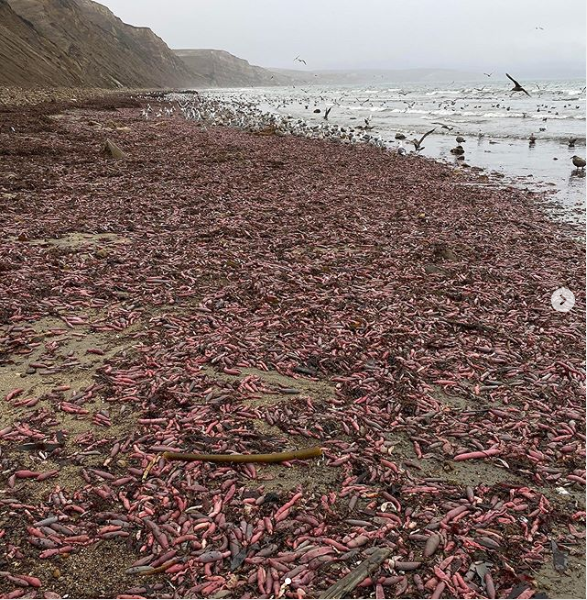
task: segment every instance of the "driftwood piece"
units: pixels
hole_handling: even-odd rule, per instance
[[[109,139],[107,139],[102,148],[102,154],[109,157],[116,159],[124,159],[126,156],[124,152],[114,143]]]
[[[275,463],[293,460],[304,460],[322,456],[322,449],[318,446],[304,449],[278,453],[266,454],[254,454],[250,455],[236,454],[232,455],[196,454],[169,452],[164,452],[162,457],[166,460],[197,461],[220,463]]]
[[[333,599],[348,598],[350,594],[363,580],[371,575],[391,554],[391,549],[385,548],[381,548],[376,550],[366,559],[341,580],[334,584],[318,597],[324,599]]]

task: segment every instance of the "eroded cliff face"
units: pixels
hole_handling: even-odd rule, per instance
[[[209,82],[209,86],[220,87],[247,87],[277,85],[284,85],[289,83],[289,77],[279,75],[261,67],[255,66],[223,50],[203,49],[175,49],[175,54],[182,59],[189,68]]]
[[[140,88],[202,86],[208,83],[193,73],[169,48],[165,43],[148,28],[140,28],[125,24],[107,8],[90,0],[0,0],[0,59],[0,85],[19,85],[23,86],[52,85],[86,86],[107,88],[124,87],[136,87]]]
[[[180,60],[176,56],[166,43],[149,28],[132,26],[124,23],[106,7],[90,0],[75,0],[82,9],[87,20],[102,31],[111,36],[116,44],[118,57],[122,58],[122,63],[118,65],[118,72],[125,81],[130,81],[135,71],[140,71],[142,81],[151,80],[154,87],[175,87],[203,85],[207,83],[195,74]]]
[[[0,0],[0,85],[15,86],[29,86],[32,82],[40,86],[74,86],[83,84],[83,78],[76,72],[75,63],[57,46],[37,31],[33,25],[18,15],[11,7],[6,0]]]
[[[110,88],[170,88],[227,87],[284,85],[290,83],[290,77],[271,72],[221,50],[172,50],[151,29],[125,24],[106,7],[91,0],[0,0],[0,85],[12,85],[25,87],[60,86]]]

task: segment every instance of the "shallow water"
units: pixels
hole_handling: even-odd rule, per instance
[[[332,106],[328,122],[347,127],[365,126],[365,119],[369,119],[370,133],[380,136],[391,147],[397,147],[396,132],[403,132],[408,137],[403,143],[408,150],[414,149],[408,141],[435,127],[435,132],[426,138],[421,154],[456,163],[450,149],[456,146],[455,135],[465,136],[465,161],[468,165],[499,172],[518,185],[535,190],[554,192],[552,198],[559,207],[553,214],[563,220],[585,223],[585,177],[572,166],[571,157],[575,154],[585,158],[585,80],[522,82],[532,97],[520,93],[510,94],[510,81],[495,81],[487,78],[483,81],[464,84],[404,84],[400,87],[389,83],[370,86],[291,87],[253,88],[207,91],[224,99],[249,100],[263,109],[318,124],[324,123],[323,115],[325,108]],[[575,149],[567,147],[569,138],[577,138]],[[528,140],[532,132],[536,138],[535,146],[530,146]]]

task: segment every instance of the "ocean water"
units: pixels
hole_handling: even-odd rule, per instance
[[[504,175],[507,182],[525,188],[550,192],[552,214],[559,219],[585,224],[585,177],[570,162],[574,154],[585,158],[586,95],[585,80],[529,81],[521,82],[532,96],[510,92],[511,82],[486,78],[479,82],[444,84],[405,84],[381,83],[365,86],[307,86],[208,90],[205,94],[216,96],[225,101],[247,101],[263,110],[303,119],[312,124],[324,124],[324,110],[330,106],[329,122],[347,127],[369,126],[371,134],[380,136],[390,148],[397,147],[396,132],[404,133],[407,139],[402,142],[408,151],[414,150],[410,140],[434,128],[434,132],[425,139],[421,154],[449,162],[458,162],[449,151],[457,145],[455,138],[459,134],[467,140],[463,144],[466,164]],[[537,138],[534,147],[528,143],[531,133]],[[567,147],[570,138],[576,138],[575,148]]]

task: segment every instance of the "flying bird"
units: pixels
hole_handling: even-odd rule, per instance
[[[455,127],[438,122],[433,122],[432,124],[438,125],[442,127],[444,129],[448,129],[446,130],[450,131]]]
[[[323,117],[326,120],[328,120],[328,117],[333,107],[331,106],[326,109],[324,114]]]
[[[426,133],[418,140],[414,138],[411,143],[414,145],[415,149],[416,153],[417,152],[424,149],[421,145],[424,139],[433,132],[435,131],[435,128]]]
[[[506,76],[514,83],[514,87],[509,91],[514,92],[522,92],[526,94],[526,95],[530,97],[530,94],[512,77],[508,74],[506,72]]]
[[[302,63],[307,66],[307,62],[303,59],[298,56],[294,59],[294,62],[297,62],[295,61]]]
[[[371,122],[371,116],[368,116],[370,117],[364,119],[365,126],[358,126],[359,129],[362,129],[368,131],[369,131],[375,128],[370,124]]]
[[[488,76],[486,77],[491,77],[493,73],[485,73],[484,71],[484,75]]]

